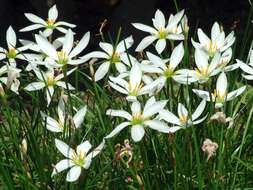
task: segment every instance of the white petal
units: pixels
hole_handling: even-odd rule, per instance
[[[105,141],[103,138],[103,141],[90,153],[91,157],[92,158],[93,158],[99,154],[101,152],[105,145]],[[89,155],[86,156],[89,157]]]
[[[76,56],[83,51],[83,48],[84,50],[87,46],[90,39],[90,32],[87,32],[82,38],[76,46],[71,52],[69,55],[70,59],[71,58]]]
[[[179,117],[183,117],[188,116],[188,112],[184,105],[180,103],[178,105],[178,113]]]
[[[25,13],[25,17],[32,22],[35,23],[41,24],[45,26],[46,25],[48,24],[41,18],[33,14],[29,13]]]
[[[48,86],[47,90],[46,88],[46,92],[47,104],[48,102],[47,106],[49,106],[50,103],[54,93],[54,87],[52,86]]]
[[[56,5],[55,5],[49,9],[48,14],[48,18],[55,21],[58,17],[58,11],[56,7]]]
[[[229,101],[240,95],[245,91],[246,87],[247,86],[244,86],[240,88],[229,93],[228,94],[226,100]]]
[[[45,118],[46,124],[46,128],[51,131],[54,132],[63,132],[63,128],[61,128],[58,122],[52,118],[51,117],[47,117]]]
[[[101,64],[95,73],[95,77],[94,75],[95,81],[99,81],[100,80],[107,74],[109,70],[110,64],[109,62],[105,62]]]
[[[103,42],[100,42],[99,45],[107,54],[112,55],[113,53],[113,46],[111,44]]]
[[[198,32],[198,37],[201,44],[202,45],[206,45],[210,43],[210,40],[208,36],[206,36],[206,34],[201,30],[203,29],[198,29],[197,34]]]
[[[58,113],[58,116],[61,123],[64,123],[65,121],[65,103],[63,99],[64,98],[60,98],[57,109]]]
[[[54,46],[48,42],[45,38],[39,35],[35,35],[35,38],[38,45],[41,50],[50,57],[54,59],[54,60],[58,60],[57,52]]]
[[[116,84],[109,81],[109,85],[113,88],[119,92],[123,94],[128,94],[128,91],[125,89],[117,85]]]
[[[143,137],[145,133],[145,131],[142,125],[135,125],[131,127],[131,136],[134,141],[135,142],[139,142]]]
[[[203,112],[205,108],[206,104],[206,100],[204,98],[198,106],[194,113],[192,115],[192,119],[193,121],[197,119]]]
[[[19,30],[21,32],[25,32],[35,30],[41,28],[45,27],[44,26],[40,24],[35,24],[28,26]]]
[[[227,91],[227,78],[225,73],[223,71],[219,76],[216,83],[216,87],[217,93],[220,93],[220,95],[225,95]]]
[[[155,65],[156,65],[164,70],[168,69],[167,68],[166,63],[165,65],[165,60],[163,60],[159,57],[149,52],[147,52],[147,56],[150,61]]]
[[[68,56],[73,46],[74,39],[73,36],[73,31],[72,33],[71,29],[69,29],[64,39],[62,51],[63,50]]]
[[[161,119],[163,119],[169,123],[175,124],[177,125],[181,125],[181,123],[178,117],[174,115],[174,114],[167,110],[163,110],[159,112],[159,115]]]
[[[55,24],[56,27],[57,25],[56,29],[61,28],[57,26],[63,25],[61,26],[66,26],[72,28],[76,27],[76,25],[75,24],[67,23],[69,22],[60,21],[56,23]],[[65,33],[64,31],[63,33]]]
[[[122,130],[131,124],[129,123],[131,122],[124,122],[122,123],[117,126],[106,136],[105,135],[105,139],[114,137],[116,135]]]
[[[61,81],[57,81],[56,84],[56,85],[65,89],[67,89],[66,83],[66,82]],[[68,89],[71,90],[75,90],[75,88],[69,83],[67,83],[68,85]]]
[[[131,120],[132,118],[132,116],[127,112],[123,110],[115,110],[109,109],[106,111],[106,115],[112,116],[116,117],[114,116],[118,117],[122,117],[128,120]]]
[[[206,69],[208,66],[208,60],[207,56],[202,50],[198,49],[196,49],[195,52],[195,61],[197,66],[199,70]]]
[[[78,155],[85,153],[86,155],[88,153],[92,146],[88,140],[85,141],[81,143],[81,144],[77,146],[76,150]]]
[[[132,103],[131,108],[132,115],[137,114],[139,114],[141,111],[141,106],[140,102],[136,101]]]
[[[137,63],[131,68],[130,72],[129,81],[130,79],[130,84],[132,89],[139,87],[140,83],[141,83],[142,73],[141,69],[138,63]]]
[[[76,128],[79,128],[81,125],[84,119],[85,113],[86,115],[87,107],[85,106],[82,108],[74,115],[73,120]]]
[[[157,32],[158,31],[153,28],[149,26],[139,23],[132,23],[133,26],[138,29],[142,31],[147,32],[151,34],[156,34]]]
[[[28,91],[34,91],[39,90],[45,87],[45,83],[43,82],[34,82],[30,84],[25,87],[24,89]]]
[[[212,27],[211,32],[211,37],[212,41],[216,41],[216,40],[220,33],[220,28],[218,23],[216,22],[215,22]]]
[[[164,101],[159,101],[154,103],[154,104],[151,105],[147,108],[143,110],[143,115],[146,119],[147,118],[154,115],[159,112],[166,106],[167,102],[166,100],[162,100]]]
[[[166,46],[166,40],[164,39],[159,39],[156,43],[155,47],[158,53],[161,54],[165,48]]]
[[[155,13],[155,16],[153,22],[154,26],[158,29],[163,28],[165,28],[165,18],[163,13],[158,9]]]
[[[182,61],[184,54],[184,50],[183,43],[181,43],[173,49],[170,59],[170,67],[175,68],[176,68],[178,64]]]
[[[133,42],[133,38],[134,37],[130,36],[129,37],[119,42],[119,43],[116,48],[116,52],[119,53],[120,53],[124,52],[132,46],[134,41]]]
[[[140,52],[142,51],[151,44],[157,39],[157,37],[152,35],[153,36],[148,36],[143,39],[142,40],[137,47],[135,51]]]
[[[67,145],[67,144],[62,141],[58,139],[55,139],[55,144],[58,150],[66,157],[72,159],[72,155],[74,154],[74,150]]]
[[[217,52],[213,58],[210,64],[209,68],[209,72],[212,72],[215,68],[216,70],[216,68],[220,62],[221,56],[219,52]]]
[[[109,57],[106,53],[99,51],[93,51],[95,52],[91,52],[82,57],[84,59],[88,59],[86,60],[93,58],[101,58],[108,59]],[[72,54],[72,53],[74,50],[70,53]]]
[[[145,121],[144,124],[148,126],[152,129],[156,130],[160,132],[169,133],[170,131],[169,132],[169,128],[164,122],[157,120],[147,120],[149,121]]]
[[[210,97],[209,92],[201,90],[193,89],[192,91],[198,96],[207,100],[208,101],[210,101]]]
[[[119,62],[114,64],[116,65],[115,66],[118,72],[121,73],[128,71],[127,70],[127,68],[123,63]]]
[[[52,177],[57,174],[73,166],[74,165],[72,161],[68,159],[64,159],[62,160],[55,165],[54,168],[53,173],[52,171],[51,177]]]
[[[11,49],[16,47],[16,39],[17,41],[16,36],[16,34],[11,26],[10,25],[7,31],[6,36],[6,37],[8,48]]]
[[[196,125],[202,122],[206,119],[208,115],[207,115],[202,118],[198,120],[194,121],[193,120],[193,125]]]
[[[75,166],[71,168],[67,174],[66,181],[71,182],[72,182],[76,181],[79,177],[81,173],[81,167],[79,166]]]

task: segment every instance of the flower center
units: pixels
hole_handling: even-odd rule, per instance
[[[66,52],[65,52],[62,50],[57,52],[58,58],[58,64],[62,64],[63,65],[67,64],[68,60],[68,56],[67,56]]]
[[[210,56],[213,57],[215,54],[218,48],[217,43],[216,42],[212,42],[212,41],[208,44],[207,45],[206,49],[207,49]]]
[[[132,82],[129,82],[129,95],[133,96],[137,96],[140,89],[142,88],[143,84],[142,83],[140,84],[136,84],[134,85],[130,83]]]
[[[16,58],[17,52],[18,51],[14,48],[10,48],[8,52],[7,51],[7,56],[9,59],[13,59]]]
[[[182,124],[186,124],[188,120],[188,116],[182,115],[178,117],[180,118],[179,119]]]
[[[55,25],[55,20],[51,19],[48,18],[46,22],[47,24],[47,28],[54,29],[55,28],[54,23]]]
[[[166,39],[167,35],[168,35],[168,31],[164,28],[162,28],[158,31],[158,35],[159,39]]]
[[[47,85],[50,86],[54,86],[55,82],[54,75],[51,73],[50,73],[46,75]]]
[[[214,94],[213,92],[212,94],[214,98],[215,100],[216,98],[216,102],[224,102],[225,98],[227,93],[222,94],[219,90],[214,90]]]
[[[167,66],[167,68],[164,72],[164,76],[167,78],[169,78],[173,76],[174,74],[174,68],[173,68],[169,66],[171,65]]]
[[[86,154],[84,151],[80,151],[80,154],[77,154],[75,151],[72,156],[72,161],[73,159],[74,164],[81,167],[85,164]]]
[[[131,124],[134,125],[142,125],[145,119],[142,115],[141,113],[136,113],[132,115],[132,119]]]
[[[205,78],[209,76],[209,68],[207,67],[199,69],[197,69],[199,68],[195,69],[198,77],[201,78]]]
[[[110,58],[110,62],[115,64],[116,63],[120,62],[121,61],[119,53],[115,52],[114,52],[112,56]]]

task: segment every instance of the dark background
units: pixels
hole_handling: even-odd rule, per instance
[[[135,40],[139,41],[145,34],[138,31],[129,24],[132,22],[139,22],[151,25],[151,20],[156,9],[161,9],[168,18],[169,14],[177,12],[173,0],[0,0],[0,33],[0,46],[5,46],[5,32],[9,25],[12,25],[16,31],[21,28],[30,24],[23,14],[26,12],[30,12],[46,19],[47,17],[48,6],[53,5],[55,2],[59,11],[59,20],[63,20],[77,25],[78,26],[75,30],[79,39],[88,30],[92,32],[94,39],[91,43],[90,47],[92,48],[97,42],[99,37],[94,37],[99,31],[99,24],[105,19],[109,20],[106,30],[110,32],[114,38],[119,27],[122,27],[122,35],[127,36],[133,33]],[[189,18],[190,29],[192,34],[196,29],[196,27],[201,27],[209,34],[213,22],[216,21],[223,24],[224,30],[228,32],[232,29],[234,29],[237,37],[243,34],[250,10],[250,5],[248,0],[177,0],[179,9],[185,9],[186,13]],[[19,33],[18,38],[29,38],[30,35],[23,33]]]

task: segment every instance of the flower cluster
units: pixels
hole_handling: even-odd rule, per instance
[[[61,21],[57,21],[58,11],[55,5],[48,11],[47,21],[31,13],[25,13],[26,18],[33,23],[19,31],[23,32],[39,30],[33,41],[25,40],[20,40],[21,46],[17,46],[17,38],[15,32],[11,26],[7,30],[6,38],[7,48],[0,48],[0,59],[5,64],[0,69],[0,96],[5,97],[7,92],[18,94],[20,90],[24,90],[29,94],[37,95],[34,91],[43,92],[48,107],[53,107],[52,102],[58,102],[57,113],[58,117],[51,116],[50,112],[41,112],[42,124],[51,132],[60,134],[64,137],[69,137],[74,132],[82,128],[87,110],[86,105],[75,106],[70,103],[75,91],[75,86],[68,82],[68,77],[82,68],[78,67],[95,58],[100,64],[89,78],[91,83],[108,84],[109,91],[123,97],[122,108],[108,109],[105,114],[109,117],[120,117],[124,120],[105,134],[101,144],[91,151],[92,146],[88,140],[83,141],[74,149],[59,139],[55,139],[55,144],[57,148],[66,158],[57,163],[53,170],[52,176],[64,170],[70,168],[65,179],[70,182],[76,181],[80,176],[82,168],[88,169],[94,157],[98,155],[105,146],[105,142],[114,137],[126,128],[130,129],[131,137],[134,142],[138,142],[145,138],[145,133],[151,129],[164,134],[174,133],[204,122],[210,116],[207,107],[213,104],[217,113],[222,111],[227,102],[242,94],[247,86],[230,86],[228,82],[229,72],[240,68],[246,73],[242,76],[248,80],[253,80],[253,51],[250,52],[250,63],[247,64],[239,60],[232,65],[232,46],[235,40],[234,31],[226,36],[221,26],[216,21],[211,29],[211,39],[199,28],[197,32],[199,42],[191,40],[194,52],[193,65],[189,65],[185,60],[185,47],[188,40],[188,20],[183,10],[174,15],[170,15],[167,22],[161,10],[157,10],[153,19],[153,27],[138,23],[131,24],[137,29],[149,33],[137,46],[135,51],[143,56],[130,55],[129,50],[134,44],[134,38],[130,36],[113,44],[103,41],[98,44],[102,51],[94,51],[83,54],[83,50],[87,47],[90,39],[90,32],[85,33],[78,43],[75,43],[73,29],[76,25]],[[20,73],[29,74],[30,83],[20,87]],[[58,31],[62,36],[54,39],[53,34]],[[27,63],[25,68],[19,64],[20,60]],[[185,99],[179,98],[177,94],[182,94]],[[157,53],[152,52],[152,43]],[[216,147],[208,158],[215,153]],[[72,112],[68,114],[70,104]],[[69,98],[64,97],[66,91]],[[214,80],[216,87],[212,86]]]

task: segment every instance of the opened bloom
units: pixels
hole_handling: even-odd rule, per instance
[[[58,133],[61,132],[66,132],[67,135],[69,132],[69,128],[68,124],[69,122],[69,118],[67,118],[67,114],[65,112],[65,103],[63,99],[61,98],[59,102],[57,112],[58,110],[58,119],[56,120],[51,117],[46,115],[43,112],[42,114],[44,121],[46,125],[46,128],[52,132]],[[73,129],[81,127],[81,125],[84,119],[85,113],[86,115],[87,107],[85,106],[76,112],[77,113],[73,116],[71,124],[73,123],[74,126],[69,126],[73,128]]]
[[[150,35],[144,38],[137,47],[135,51],[142,51],[156,40],[157,40],[155,47],[158,53],[162,53],[166,46],[166,40],[184,40],[184,37],[182,27],[180,26],[180,22],[184,14],[184,10],[181,11],[175,15],[170,15],[169,21],[168,22],[166,26],[166,21],[163,13],[159,10],[157,10],[153,19],[153,24],[154,28],[140,23],[133,23],[132,25],[136,28],[142,31],[149,33]]]
[[[95,58],[104,59],[103,63],[100,65],[95,73],[94,77],[95,81],[98,81],[102,79],[109,71],[110,66],[115,66],[115,67],[119,73],[122,73],[127,71],[127,66],[129,66],[132,64],[129,62],[135,62],[135,58],[134,58],[130,55],[126,53],[126,50],[130,48],[133,44],[133,40],[132,36],[129,37],[121,41],[117,44],[115,48],[110,44],[105,42],[100,42],[99,44],[100,48],[105,52],[99,51],[95,51],[88,54],[83,57],[85,59]],[[130,61],[129,60],[130,57]]]
[[[142,111],[140,101],[136,101],[132,103],[131,108],[131,114],[126,111],[122,110],[115,110],[111,109],[107,110],[106,114],[112,116],[121,117],[128,120],[124,122],[115,127],[112,132],[105,137],[106,138],[111,138],[119,133],[120,131],[129,126],[131,126],[131,136],[134,141],[137,142],[141,141],[145,133],[145,128],[149,128],[165,133],[169,133],[170,129],[165,123],[154,118],[155,115],[164,108],[167,102],[166,100],[158,101],[156,102],[155,98],[151,97],[146,103]]]
[[[196,49],[195,52],[195,61],[197,68],[194,70],[189,71],[189,75],[191,78],[191,80],[192,82],[197,81],[200,83],[204,83],[208,81],[210,77],[211,77],[218,74],[221,70],[222,69],[218,68],[218,65],[220,61],[220,53],[217,52],[213,58],[212,57],[210,64],[207,56],[202,49]]]
[[[25,32],[39,29],[43,28],[45,29],[43,32],[43,36],[47,37],[51,35],[55,29],[63,33],[67,33],[67,29],[63,28],[66,27],[71,28],[73,28],[77,25],[72,24],[62,21],[57,21],[58,15],[58,11],[56,5],[55,5],[51,7],[48,12],[48,16],[47,20],[43,20],[43,19],[33,14],[29,13],[25,13],[26,18],[34,24],[28,26],[20,30],[21,32]]]
[[[92,151],[90,153],[90,150],[92,146],[89,141],[85,141],[79,145],[77,146],[75,150],[70,147],[65,143],[59,139],[55,139],[55,144],[57,148],[66,158],[58,162],[55,166],[51,176],[53,177],[55,175],[69,168],[71,169],[68,172],[66,177],[66,181],[71,182],[72,182],[76,181],[79,177],[81,173],[82,168],[87,169],[90,167],[93,158],[97,156],[102,150],[104,146],[105,142],[104,139],[101,144]]]
[[[143,86],[142,79],[142,71],[140,66],[139,63],[135,63],[131,69],[130,72],[129,77],[129,81],[126,81],[125,79],[118,77],[110,77],[109,85],[116,90],[123,94],[127,95],[127,97],[126,97],[128,101],[136,101],[138,96],[146,94],[153,92],[157,84],[157,82],[155,81],[147,85]]]
[[[62,49],[59,51],[57,51],[56,47],[50,43],[47,39],[40,35],[35,35],[35,37],[37,44],[43,53],[44,52],[48,57],[49,58],[45,61],[53,67],[61,67],[68,64],[71,65],[77,65],[82,63],[86,61],[86,60],[79,58],[74,58],[79,54],[85,49],[88,44],[90,37],[90,33],[88,32],[84,35],[77,45],[73,48],[74,44],[74,35],[70,28],[64,38],[63,43]]]
[[[198,48],[202,49],[208,56],[213,57],[217,52],[221,53],[228,49],[228,48],[232,46],[235,40],[234,34],[233,30],[226,38],[224,32],[221,28],[217,22],[215,22],[212,27],[211,32],[211,39],[201,30],[203,29],[198,29],[197,33],[199,41],[200,42],[195,42],[193,39],[192,42],[193,46],[197,49]]]
[[[193,89],[193,92],[196,93],[199,97],[204,98],[208,101],[216,102],[215,103],[215,107],[217,108],[221,108],[226,101],[229,101],[242,94],[246,88],[246,86],[240,87],[240,88],[229,93],[227,92],[228,84],[227,78],[225,73],[223,71],[219,76],[216,83],[216,88],[213,93],[208,92],[203,90]],[[211,97],[210,96],[211,93]]]
[[[206,101],[204,98],[190,117],[188,111],[183,104],[179,103],[177,113],[178,111],[178,116],[174,115],[173,113],[169,111],[164,109],[159,112],[160,119],[162,119],[169,123],[173,124],[173,127],[171,127],[172,131],[174,132],[180,129],[194,125],[196,125],[202,122],[206,119],[207,115],[200,119],[197,119],[200,117],[204,110],[206,105]]]
[[[159,78],[157,80],[159,81],[158,90],[159,90],[165,86],[167,79],[169,79],[171,78],[176,81],[180,83],[185,83],[187,79],[186,80],[186,76],[188,72],[188,70],[184,69],[176,70],[177,67],[182,60],[184,55],[184,50],[183,45],[181,42],[179,45],[174,48],[169,59],[163,59],[149,52],[147,52],[147,56],[150,61],[151,61],[152,65],[157,67],[158,69],[154,70],[153,68],[153,71],[159,75]]]
[[[68,83],[66,84],[64,81],[59,81],[64,78],[64,74],[62,73],[55,76],[55,74],[54,70],[49,70],[46,72],[45,72],[38,70],[34,70],[35,73],[39,81],[37,82],[33,82],[26,86],[25,89],[25,90],[30,91],[35,91],[40,90],[46,88],[47,105],[49,105],[51,101],[51,99],[54,93],[54,90],[55,86],[61,87],[65,89],[67,89],[67,85],[69,90],[73,90],[75,89],[72,85]],[[71,74],[76,68],[74,68],[66,73],[67,76]]]
[[[16,64],[15,59],[19,59],[26,60],[25,58],[26,56],[22,52],[29,48],[27,47],[29,46],[23,46],[18,48],[16,47],[17,43],[17,39],[16,34],[12,27],[10,25],[8,29],[7,28],[6,37],[7,45],[8,49],[5,49],[0,47],[0,60],[7,59],[8,59],[8,61],[12,66],[16,67]]]

